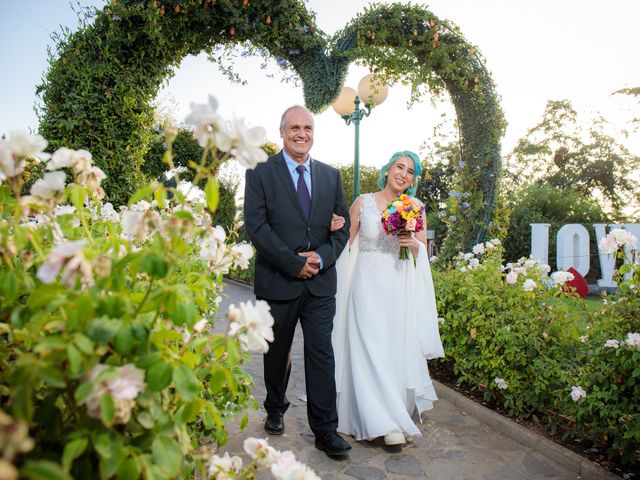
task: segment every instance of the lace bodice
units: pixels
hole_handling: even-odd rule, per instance
[[[376,253],[393,254],[396,258],[400,249],[396,238],[392,235],[386,234],[382,227],[381,220],[381,215],[376,205],[373,195],[370,193],[363,196],[360,217],[359,243],[361,252],[371,252]]]

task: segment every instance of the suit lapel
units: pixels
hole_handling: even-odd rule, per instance
[[[296,190],[294,188],[290,172],[281,151],[276,160],[276,172],[289,196],[290,196],[292,203],[302,218],[307,222],[298,199]],[[312,210],[313,208],[313,198],[312,200]],[[313,180],[313,174],[312,176],[312,182]]]

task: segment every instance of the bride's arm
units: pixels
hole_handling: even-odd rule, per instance
[[[349,242],[349,246],[352,245],[359,231],[360,224],[359,220],[362,207],[363,197],[359,196],[353,203],[350,209],[349,213],[350,219]]]

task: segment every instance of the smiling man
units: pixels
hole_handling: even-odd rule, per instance
[[[284,414],[289,406],[286,391],[291,370],[290,351],[298,319],[303,329],[308,422],[316,438],[316,446],[331,456],[342,456],[352,447],[336,433],[338,423],[334,372],[335,364],[331,340],[335,309],[336,279],[335,262],[345,246],[348,238],[349,224],[345,223],[339,230],[331,231],[332,214],[348,217],[340,175],[337,169],[311,158],[309,153],[314,141],[314,121],[310,112],[302,106],[292,106],[283,113],[280,125],[283,148],[279,153],[246,173],[244,213],[246,230],[257,252],[255,269],[254,290],[256,297],[269,303],[274,321],[274,340],[264,358],[264,373],[267,395],[264,405],[267,412],[264,428],[271,436],[284,434]]]

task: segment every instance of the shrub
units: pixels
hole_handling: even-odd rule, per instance
[[[619,292],[606,298],[602,308],[591,313],[577,296],[562,286],[568,275],[563,272],[547,277],[548,266],[539,265],[535,260],[524,259],[502,266],[502,249],[496,240],[474,247],[474,253],[460,254],[454,267],[435,273],[436,294],[442,321],[440,329],[447,358],[438,361],[438,366],[452,369],[459,380],[472,389],[481,392],[485,399],[504,408],[507,414],[520,418],[538,418],[555,412],[551,419],[567,418],[571,420],[567,434],[607,443],[609,455],[627,463],[639,462],[640,458],[640,408],[637,401],[640,396],[640,296],[636,287],[640,277],[640,266],[627,258],[627,265],[621,268]]]
[[[208,141],[193,183],[207,177],[205,189],[179,182],[176,189],[154,182],[139,190],[120,212],[101,202],[104,172],[93,164],[90,152],[60,148],[46,164],[47,173],[32,185],[29,196],[21,193],[26,158],[45,157],[46,141],[39,136],[23,136],[19,139],[0,144],[0,195],[0,393],[6,414],[0,410],[0,419],[13,430],[0,447],[5,474],[31,479],[52,478],[204,478],[215,475],[219,458],[210,454],[227,440],[226,422],[256,403],[250,392],[252,380],[243,370],[249,350],[266,351],[273,321],[264,302],[242,304],[229,310],[229,327],[226,333],[211,334],[222,288],[222,277],[231,268],[246,268],[253,253],[249,244],[231,244],[223,228],[210,224],[218,199],[216,176],[220,161]],[[265,158],[248,142],[239,161],[252,164]],[[256,135],[239,136],[227,139],[233,147]],[[255,461],[241,474],[254,479]],[[67,184],[66,170],[73,174],[73,183]]]

